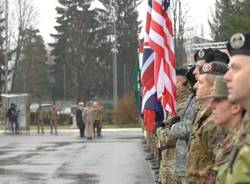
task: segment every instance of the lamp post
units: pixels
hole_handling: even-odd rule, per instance
[[[112,63],[113,67],[113,106],[116,107],[118,102],[118,98],[117,85],[117,55],[118,51],[117,46],[116,24],[116,5],[117,7],[115,0],[111,0],[112,10],[111,15],[112,13],[113,27],[113,39],[114,37],[113,44],[113,48],[111,49],[113,57]]]
[[[8,8],[9,10],[8,5],[8,0],[5,0],[5,21],[6,31],[5,29],[6,36],[5,45],[6,49],[5,54],[5,74],[4,79],[5,83],[4,90],[5,93],[8,93],[8,88],[7,90],[8,84],[7,85],[8,81],[7,83],[8,79],[8,49],[9,45],[8,40]]]

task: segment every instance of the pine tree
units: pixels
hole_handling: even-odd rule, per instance
[[[238,32],[242,32],[247,31],[250,29],[250,25],[249,21],[250,13],[249,8],[250,10],[250,2],[246,0],[243,1],[239,0],[216,0],[215,9],[214,16],[213,14],[213,19],[209,21],[211,31],[211,35],[214,40],[217,41],[224,41],[228,39],[233,33]]]
[[[109,60],[106,56],[109,48],[107,44],[107,30],[103,21],[105,17],[101,16],[103,14],[103,10],[96,9],[92,10],[89,9],[91,1],[73,0],[75,1],[64,0],[60,0],[60,7],[56,8],[58,14],[57,21],[59,25],[55,27],[58,33],[54,35],[56,42],[50,45],[53,47],[52,53],[55,59],[56,64],[55,66],[56,86],[55,93],[57,94],[57,98],[62,98],[78,100],[81,99],[87,100],[98,96],[110,94],[110,90],[107,90],[105,86],[109,81],[110,75],[110,66],[105,62]]]
[[[39,30],[30,28],[25,30],[23,36],[23,47],[21,51],[21,56],[20,61],[18,64],[18,68],[16,76],[17,76],[15,81],[15,87],[14,92],[23,93],[28,93],[32,95],[36,99],[44,99],[48,98],[49,94],[48,66],[46,65],[47,57],[47,53],[42,36],[39,34]]]
[[[141,0],[118,0],[120,1],[114,0],[101,0],[107,10],[111,10],[115,6],[116,14],[116,31],[118,51],[117,58],[117,63],[118,85],[118,93],[120,97],[126,91],[132,90],[133,85],[132,80],[133,82],[133,74],[136,67],[136,62],[138,54],[137,53],[138,43],[137,38],[140,26],[140,22],[138,22],[138,14],[137,7]],[[107,24],[109,27],[111,35],[114,35],[113,26],[114,20],[112,20],[111,11],[107,11],[106,13],[110,18],[109,24]],[[113,46],[113,42],[110,42],[112,48]]]

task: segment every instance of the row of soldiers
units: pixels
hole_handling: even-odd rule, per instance
[[[48,118],[50,122],[50,132],[52,135],[54,129],[56,136],[57,134],[57,126],[59,118],[59,115],[58,110],[55,104],[53,104],[48,113]],[[41,104],[39,104],[38,109],[36,111],[37,127],[38,135],[40,132],[41,129],[41,133],[44,134],[44,122],[46,115],[46,113],[43,108]]]
[[[159,168],[159,174],[157,178],[157,183],[168,184],[241,184],[250,183],[250,131],[249,126],[250,96],[250,82],[248,78],[250,74],[250,33],[236,33],[228,40],[227,49],[230,57],[225,53],[217,49],[202,49],[197,51],[194,56],[196,64],[190,68],[183,68],[176,71],[177,75],[176,81],[177,91],[177,117],[168,116],[166,120],[156,119],[157,128],[153,134],[147,134],[147,140],[148,150],[150,154],[147,159],[154,159],[152,168]]]

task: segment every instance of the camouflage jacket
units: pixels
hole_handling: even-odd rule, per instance
[[[175,161],[175,154],[176,138],[172,136],[169,128],[170,126],[168,123],[166,126],[159,131],[159,143],[162,150],[162,160],[167,160],[172,163]],[[185,86],[177,91],[177,115],[180,116],[183,112],[185,108],[185,105],[189,90],[188,92],[188,90]],[[169,115],[168,119],[172,118]],[[172,165],[174,165],[173,163]]]
[[[36,116],[37,120],[41,120],[40,121],[44,120],[45,114],[45,113],[42,107],[39,107],[36,112]]]
[[[228,164],[228,166],[226,172],[227,172],[225,181],[226,183],[235,184],[241,184],[250,183],[250,134],[245,136],[244,136],[239,144],[234,146],[234,150],[232,151],[231,158]]]
[[[192,127],[192,123],[195,117],[197,109],[196,106],[196,100],[194,95],[190,94],[188,98],[187,103],[184,114],[183,115],[180,122],[179,122],[175,124],[171,127],[171,135],[175,138],[177,139],[176,144],[176,151],[175,155],[176,159],[175,164],[175,175],[178,176],[186,176],[186,158],[188,141],[189,135],[191,131]]]
[[[94,120],[102,121],[103,117],[103,109],[100,107],[95,107],[94,109],[93,107],[93,112]]]
[[[188,92],[188,90],[185,86],[177,91],[177,115],[180,116],[183,112],[185,108],[185,103],[187,98]],[[161,135],[160,142],[161,146],[174,145],[176,144],[176,140],[175,137],[172,136],[169,129],[169,124],[167,124],[165,128],[162,130],[161,131]],[[168,116],[168,120],[172,118],[171,116]]]
[[[215,126],[211,117],[211,111],[208,107],[204,109],[199,109],[197,116],[193,125],[192,131],[190,139],[190,145],[187,156],[187,172],[188,182],[195,183],[203,184],[207,184],[209,180],[209,176],[212,168],[214,165],[215,160],[214,149],[218,143],[221,138],[221,136],[225,134],[225,129],[220,126]]]
[[[59,109],[55,108],[56,109],[50,108],[49,115],[49,119],[52,120],[58,120],[59,118],[58,110]]]
[[[246,125],[244,121],[241,126],[241,128],[238,134],[238,135],[235,136],[234,141],[234,145],[230,155],[230,159],[227,165],[225,177],[225,183],[236,184],[250,183],[250,136],[249,123]]]
[[[225,175],[227,166],[230,159],[230,155],[232,151],[234,142],[235,142],[234,138],[238,133],[239,132],[241,123],[238,123],[236,127],[232,130],[227,132],[218,145],[216,149],[216,154],[215,165],[213,169],[215,174],[213,177],[213,174],[210,178],[210,183],[215,183],[216,180],[216,183],[221,184],[225,183]]]
[[[189,95],[189,91],[187,87],[184,87],[178,90],[177,91],[177,95],[176,100],[177,104],[176,108],[177,116],[182,116],[186,108],[184,107],[186,107],[187,99]]]

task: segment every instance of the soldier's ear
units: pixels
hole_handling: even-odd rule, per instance
[[[237,104],[232,104],[231,110],[232,108],[232,114],[234,114],[234,115],[239,113],[243,110],[242,109],[241,105]]]

